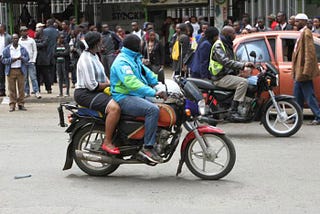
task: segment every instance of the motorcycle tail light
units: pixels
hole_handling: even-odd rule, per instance
[[[185,109],[186,116],[190,117],[191,115],[191,110],[189,109]]]
[[[72,116],[72,114],[69,114],[67,117],[69,123],[71,124],[73,119]]]

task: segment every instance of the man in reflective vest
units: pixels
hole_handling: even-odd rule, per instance
[[[235,55],[233,51],[233,41],[235,38],[235,31],[233,27],[229,26],[225,26],[221,32],[220,39],[215,42],[211,50],[210,59],[209,70],[212,75],[212,80],[215,85],[219,87],[235,90],[235,94],[231,105],[230,114],[230,120],[240,121],[244,119],[237,113],[237,110],[239,103],[244,101],[244,100],[248,85],[248,80],[242,77],[236,76],[239,74],[239,70],[243,70],[246,67],[252,67],[255,65],[250,62],[242,62],[236,61]]]

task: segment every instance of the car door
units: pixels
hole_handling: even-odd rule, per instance
[[[279,81],[279,94],[282,94],[293,95],[293,89],[294,83],[292,75],[292,55],[297,36],[287,36],[283,35],[285,36],[279,36],[276,43],[276,52],[277,50],[276,59],[277,63],[278,61]]]

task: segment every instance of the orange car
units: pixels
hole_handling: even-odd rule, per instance
[[[238,36],[234,41],[234,49],[238,59],[241,61],[249,61],[253,62],[255,60],[249,56],[250,51],[255,51],[257,55],[256,60],[257,63],[261,63],[269,61],[278,69],[279,73],[279,86],[275,90],[275,94],[284,94],[293,95],[293,79],[291,73],[292,69],[291,68],[292,65],[291,58],[294,48],[296,40],[301,32],[295,31],[270,31],[268,32],[262,32],[243,35]],[[320,39],[314,34],[314,40],[319,68],[320,68]],[[320,77],[317,77],[314,81],[314,86],[316,97],[320,103]]]

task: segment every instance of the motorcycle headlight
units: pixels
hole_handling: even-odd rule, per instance
[[[206,104],[204,99],[203,99],[199,101],[198,104],[198,110],[200,114],[201,115],[205,115],[206,113]]]
[[[276,86],[279,86],[279,75],[277,73],[276,78]]]

